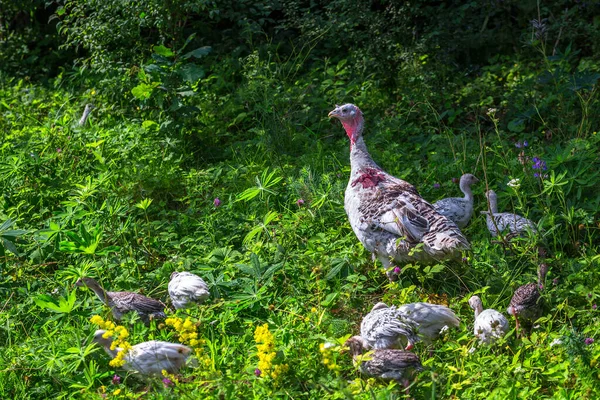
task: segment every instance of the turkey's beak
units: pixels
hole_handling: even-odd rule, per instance
[[[335,109],[330,112],[329,111],[328,118],[336,118],[340,115],[339,114],[337,109]]]
[[[408,351],[412,350],[414,346],[412,342],[411,344],[410,341],[405,348],[406,351]]]

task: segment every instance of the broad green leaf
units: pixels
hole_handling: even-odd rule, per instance
[[[144,100],[149,99],[155,86],[143,83],[133,88],[131,92],[137,98],[141,100]]]
[[[200,58],[204,56],[209,54],[212,50],[213,49],[209,46],[205,46],[196,49],[189,52],[184,55],[183,56],[184,59],[187,59],[191,57]]]
[[[162,45],[158,45],[160,46],[154,46],[153,49],[154,53],[158,54],[165,57],[172,57],[174,54],[170,49]]]

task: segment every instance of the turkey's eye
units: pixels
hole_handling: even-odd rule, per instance
[[[343,108],[342,111],[343,113],[347,113],[348,112],[348,108]]]

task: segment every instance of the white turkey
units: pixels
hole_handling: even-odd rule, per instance
[[[474,335],[479,339],[480,343],[489,344],[493,343],[498,339],[504,336],[509,329],[509,323],[505,316],[501,313],[493,309],[489,309],[483,310],[483,305],[481,299],[477,296],[472,296],[469,300],[469,305],[474,311],[475,316],[474,327]]]
[[[173,272],[170,277],[170,281],[168,285],[168,291],[172,302],[175,308],[178,309],[184,308],[193,303],[203,303],[208,298],[210,294],[208,286],[204,280],[198,276],[189,272]]]
[[[372,159],[368,152],[362,136],[364,121],[362,111],[352,103],[337,107],[329,113],[329,118],[336,118],[340,120],[350,140],[350,150],[351,175],[345,194],[345,209],[354,232],[366,249],[376,255],[385,268],[390,279],[395,279],[392,262],[405,263],[433,263],[440,260],[460,258],[463,251],[468,250],[470,245],[457,226],[447,218],[435,211],[434,207],[420,196],[414,186],[383,171]]]
[[[387,380],[395,380],[407,388],[416,371],[422,371],[423,369],[421,362],[418,356],[413,353],[407,351],[395,349],[384,349],[374,350],[362,356],[367,349],[363,340],[360,336],[354,336],[346,341],[345,345],[349,347],[354,363],[358,365],[360,372],[366,375],[377,378]]]
[[[453,221],[458,227],[462,229],[467,226],[473,214],[474,200],[473,194],[470,186],[479,182],[478,178],[471,174],[465,174],[461,177],[459,186],[465,197],[453,197],[441,199],[433,204],[436,211]]]
[[[439,337],[440,331],[446,327],[459,327],[459,321],[453,311],[445,306],[422,302],[403,305],[399,307],[390,307],[380,302],[373,307],[370,313],[365,316],[361,324],[361,335],[367,346],[377,349],[392,348],[398,347],[406,341],[406,350],[412,349],[414,345],[422,339],[425,343],[429,344]]]
[[[181,344],[153,340],[137,344],[133,346],[125,353],[123,369],[138,372],[143,375],[162,375],[162,371],[165,370],[169,373],[177,373],[184,364],[191,353],[192,349]],[[106,330],[96,330],[94,337],[94,341],[102,345],[107,353],[114,358],[122,349],[118,347],[111,351],[112,337],[104,338]]]
[[[108,292],[103,289],[98,282],[91,278],[81,278],[76,283],[77,287],[86,286],[94,292],[98,298],[110,308],[115,319],[120,320],[127,312],[135,311],[139,316],[143,322],[148,323],[150,319],[159,319],[166,318],[164,311],[166,306],[161,302],[136,293],[128,292]]]
[[[498,213],[497,202],[497,195],[493,190],[489,190],[485,193],[489,203],[489,211],[482,211],[482,214],[486,214],[486,221],[488,229],[492,236],[498,236],[499,233],[508,230],[507,239],[509,239],[521,235],[530,231],[534,233],[536,232],[535,224],[531,221],[519,215],[512,213]]]
[[[515,318],[516,326],[517,336],[522,336],[521,329],[530,329],[533,324],[542,314],[542,300],[540,290],[542,289],[548,269],[548,265],[541,263],[538,269],[538,282],[526,284],[521,286],[516,289],[510,302],[507,312]]]

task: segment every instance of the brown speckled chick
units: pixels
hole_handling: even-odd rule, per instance
[[[360,363],[359,370],[364,374],[373,377],[386,380],[394,380],[406,387],[408,387],[415,371],[422,371],[423,369],[419,357],[413,353],[407,351],[395,349],[384,349],[374,350],[366,355],[362,361],[361,356],[366,350],[366,345],[363,339],[359,336],[354,336],[346,341],[346,346],[349,347],[355,363]]]
[[[520,335],[520,331],[521,325],[525,328],[529,330],[535,321],[541,316],[542,310],[540,291],[543,287],[543,283],[549,267],[545,264],[540,264],[538,270],[538,282],[526,284],[521,286],[516,289],[508,307],[507,311],[510,315],[515,316],[517,335]]]
[[[120,320],[124,314],[133,311],[137,312],[144,323],[148,323],[151,318],[161,319],[166,317],[164,311],[165,305],[161,302],[136,293],[128,292],[108,292],[103,289],[97,281],[91,278],[81,278],[76,283],[77,287],[86,286],[96,294],[98,298],[110,308],[115,319]]]

